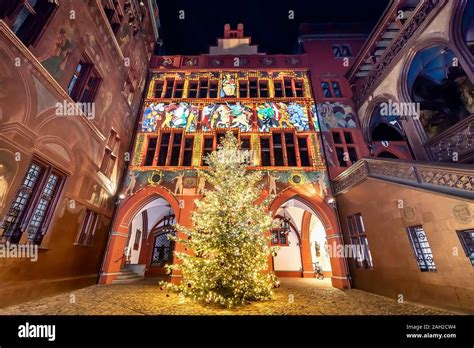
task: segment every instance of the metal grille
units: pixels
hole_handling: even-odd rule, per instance
[[[433,255],[424,230],[422,226],[414,226],[407,229],[413,249],[419,265],[421,271],[436,271],[435,261],[434,263]]]
[[[357,268],[364,268],[368,269],[373,267],[373,263],[369,245],[367,237],[365,233],[365,228],[361,214],[358,213],[351,216],[348,216],[347,219],[349,230],[350,243],[355,249],[355,264]]]
[[[50,206],[59,181],[59,177],[55,174],[51,174],[48,179],[34,212],[30,223],[28,229],[28,236],[30,241],[35,244],[41,244],[44,235],[42,227],[42,224]]]
[[[2,238],[2,242],[7,241],[7,240],[12,243],[18,243],[22,233],[20,225],[27,206],[32,196],[34,190],[44,169],[36,164],[31,164],[16,197],[5,218],[3,226],[4,232]]]
[[[469,259],[472,265],[474,266],[474,229],[469,229],[471,230],[467,230],[457,231],[458,236],[462,245],[466,255]]]
[[[151,266],[162,266],[167,263],[168,263],[172,260],[173,246],[174,243],[168,239],[168,233],[161,233],[156,236],[154,242],[154,246],[152,258],[151,262]]]

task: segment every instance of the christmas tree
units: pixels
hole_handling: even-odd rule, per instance
[[[267,202],[255,204],[262,190],[256,185],[261,179],[261,173],[257,171],[247,171],[246,166],[250,156],[239,148],[237,140],[229,131],[216,152],[209,154],[206,160],[209,167],[206,172],[200,171],[199,175],[212,185],[213,189],[204,191],[204,199],[196,201],[197,210],[192,215],[193,228],[177,227],[187,238],[183,239],[173,238],[183,244],[188,252],[174,252],[181,262],[167,267],[181,270],[183,279],[180,285],[167,284],[167,286],[187,298],[204,303],[215,304],[229,308],[253,301],[266,300],[272,298],[272,290],[276,283],[276,279],[273,273],[268,271],[268,259],[272,250],[267,232],[271,229],[272,221],[271,215],[267,210]]]

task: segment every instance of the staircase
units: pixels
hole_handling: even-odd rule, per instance
[[[131,283],[144,279],[144,276],[141,276],[130,269],[126,268],[121,268],[120,273],[116,279],[112,281],[112,284],[124,284]]]

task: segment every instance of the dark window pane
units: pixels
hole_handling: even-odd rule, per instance
[[[344,132],[344,135],[346,144],[353,144],[353,142],[352,133],[350,132]]]
[[[332,133],[334,144],[341,144],[343,143],[342,140],[340,132],[335,132],[337,131],[333,132]]]
[[[336,147],[336,152],[340,168],[341,167],[346,167],[347,165],[346,161],[344,159],[344,152],[343,148],[340,147]]]
[[[357,153],[355,147],[348,147],[348,149],[349,157],[352,163],[353,163],[357,162],[358,158]]]

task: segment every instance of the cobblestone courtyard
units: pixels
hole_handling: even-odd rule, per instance
[[[424,315],[448,314],[447,312],[409,303],[401,304],[394,300],[354,289],[343,291],[331,287],[328,280],[320,281],[313,279],[287,278],[282,280],[281,287],[275,290],[275,298],[271,301],[251,304],[234,310],[228,310],[205,307],[186,300],[183,304],[178,295],[161,290],[156,280],[146,280],[131,284],[113,285],[106,286],[102,285],[91,286],[83,289],[6,308],[0,310],[0,315],[19,314],[43,315],[47,314],[68,315],[236,315],[391,315],[417,314]]]

